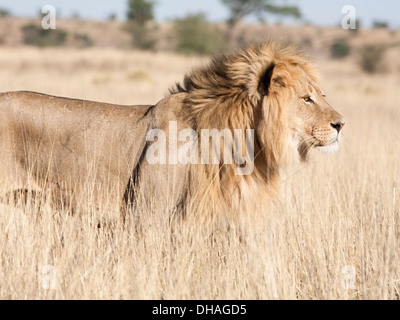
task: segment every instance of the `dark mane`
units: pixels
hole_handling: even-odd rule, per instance
[[[198,90],[209,90],[218,92],[223,87],[228,88],[235,84],[233,82],[229,77],[229,66],[235,59],[236,53],[227,53],[213,56],[208,63],[202,66],[194,68],[190,73],[186,74],[182,84],[178,83],[168,91],[172,94],[185,92],[188,93]]]

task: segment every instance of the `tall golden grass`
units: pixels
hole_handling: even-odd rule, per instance
[[[355,63],[348,59],[344,62],[318,61],[329,102],[346,117],[342,148],[338,154],[330,156],[313,153],[308,164],[292,168],[284,177],[279,201],[275,209],[265,208],[268,213],[256,230],[249,226],[240,226],[226,230],[201,228],[189,219],[181,225],[172,224],[162,208],[157,208],[156,199],[152,208],[140,208],[123,223],[116,216],[117,208],[109,208],[106,197],[103,203],[93,203],[87,198],[79,214],[70,215],[67,209],[53,209],[45,203],[29,202],[25,207],[2,205],[0,209],[0,299],[400,299],[400,229],[399,224],[400,116],[399,73],[395,71],[381,75],[367,76],[359,71]],[[121,104],[153,104],[162,98],[176,81],[180,81],[184,73],[202,60],[166,53],[147,53],[107,49],[38,49],[22,48],[2,48],[0,52],[0,91],[31,90],[57,95],[82,98]]]

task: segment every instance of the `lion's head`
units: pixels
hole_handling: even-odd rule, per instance
[[[255,129],[258,146],[255,153],[264,153],[269,169],[280,166],[285,162],[290,162],[294,157],[305,160],[310,149],[315,148],[321,151],[334,152],[338,150],[341,131],[345,123],[341,115],[334,110],[327,102],[318,81],[317,73],[309,58],[295,47],[275,42],[253,44],[244,49],[214,57],[210,63],[194,70],[186,76],[183,86],[179,85],[173,92],[188,92],[186,100],[188,115],[199,128],[248,128]]]
[[[308,57],[294,47],[272,42],[251,45],[244,49],[214,57],[210,63],[195,69],[185,77],[183,85],[179,85],[171,93],[184,92],[185,119],[189,119],[195,129],[216,129],[221,130],[254,129],[254,169],[250,175],[241,180],[234,176],[235,165],[223,165],[206,169],[205,186],[210,180],[218,182],[229,202],[238,186],[245,181],[238,194],[245,198],[246,190],[253,189],[248,195],[249,199],[257,193],[253,190],[268,190],[269,195],[278,189],[280,168],[297,160],[306,160],[309,150],[313,148],[328,152],[338,151],[341,131],[344,125],[344,119],[327,102],[318,80],[317,74]],[[213,178],[219,175],[219,179]],[[255,189],[249,186],[257,186]]]
[[[342,116],[329,105],[327,101],[324,93],[319,84],[315,72],[310,64],[302,60],[298,59],[302,57],[297,53],[291,60],[292,52],[284,52],[283,56],[278,55],[275,61],[269,67],[267,73],[270,77],[268,81],[268,90],[264,93],[268,96],[263,102],[263,112],[267,115],[274,112],[272,109],[279,106],[280,117],[285,116],[280,127],[275,128],[275,130],[281,130],[288,129],[288,140],[297,150],[299,155],[302,160],[306,159],[308,152],[311,148],[315,148],[320,151],[331,153],[338,151],[341,135],[341,131],[345,123]],[[280,122],[275,120],[274,122],[268,121],[268,124]]]
[[[308,57],[293,46],[288,46],[278,43],[266,43],[252,45],[238,55],[230,67],[232,79],[246,87],[250,105],[257,111],[254,124],[257,129],[257,136],[260,141],[261,147],[270,165],[281,166],[286,160],[290,161],[295,157],[305,161],[310,149],[315,148],[320,151],[331,153],[338,151],[341,135],[341,131],[345,123],[342,116],[331,107],[325,99],[325,95],[319,84],[317,74]]]

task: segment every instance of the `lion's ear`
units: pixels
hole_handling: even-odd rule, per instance
[[[261,95],[265,96],[278,89],[287,86],[290,74],[284,64],[281,63],[276,65],[274,64],[268,67],[262,76],[260,80],[259,87],[259,91]]]

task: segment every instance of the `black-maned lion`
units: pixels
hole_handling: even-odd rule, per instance
[[[125,106],[56,97],[32,92],[9,92],[0,95],[0,164],[2,169],[1,188],[3,193],[19,190],[50,191],[54,202],[78,206],[82,197],[97,202],[105,199],[132,206],[140,200],[156,204],[167,210],[178,208],[184,212],[196,214],[209,209],[212,215],[222,212],[252,214],[259,210],[263,211],[278,190],[280,170],[292,162],[306,160],[310,148],[316,148],[325,151],[337,151],[344,120],[327,102],[319,84],[315,70],[307,57],[292,46],[271,42],[251,45],[244,49],[214,57],[206,66],[194,68],[170,94],[154,106]],[[250,146],[242,141],[242,157],[250,147],[254,158],[246,157],[246,162],[252,162],[250,171],[245,175],[238,174],[238,169],[250,164],[227,161],[225,151],[234,152],[237,141],[224,144],[217,148],[201,135],[204,130],[233,131],[254,132]],[[184,148],[199,161],[183,163],[169,153],[174,143],[178,153]],[[176,133],[170,134],[171,122],[178,133],[186,129],[198,134],[193,140],[174,142]],[[150,137],[154,129],[165,133],[167,145],[155,151],[154,144],[160,144],[161,138]],[[153,156],[166,151],[167,162],[153,163],[147,155],[151,150]],[[204,158],[204,151],[208,148],[211,156],[219,148],[219,163]],[[189,142],[193,148],[186,148]]]

